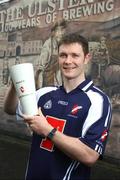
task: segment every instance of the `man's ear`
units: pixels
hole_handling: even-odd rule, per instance
[[[89,52],[87,55],[86,53],[85,60],[85,64],[88,64],[92,58],[92,56]]]
[[[86,76],[91,74],[91,63],[92,55],[89,53],[88,53],[85,58],[85,64],[84,62],[85,68],[85,72]]]

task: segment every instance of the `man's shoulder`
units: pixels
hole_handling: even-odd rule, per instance
[[[105,91],[98,87],[94,85],[93,86],[92,88],[91,88],[93,92],[100,94],[102,96],[107,97],[107,95]]]
[[[47,93],[52,92],[50,91],[55,91],[59,88],[56,86],[49,86],[47,87],[43,87],[37,90],[36,92],[36,96],[37,100],[42,96]]]
[[[87,91],[89,92],[87,93],[89,97],[93,97],[94,102],[96,98],[97,103],[100,99],[101,102],[103,102],[103,101],[108,103],[109,104],[110,103],[110,99],[106,92],[100,88],[94,85],[93,85],[90,90],[91,91]]]

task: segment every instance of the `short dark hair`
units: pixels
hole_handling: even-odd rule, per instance
[[[65,29],[67,26],[67,20],[66,22],[63,18],[62,20],[60,20],[56,22],[55,23],[51,29],[51,32],[55,31],[59,26]]]
[[[86,38],[82,36],[77,32],[73,33],[71,33],[63,35],[63,36],[59,43],[58,44],[58,49],[59,51],[59,47],[63,44],[67,44],[78,43],[82,46],[84,54],[86,55],[89,51],[88,42]]]

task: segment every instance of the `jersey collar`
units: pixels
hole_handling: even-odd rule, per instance
[[[85,92],[89,90],[89,87],[90,89],[93,85],[93,81],[89,78],[86,78],[77,88],[70,92],[71,93],[77,89],[79,89]],[[66,92],[64,88],[64,86],[60,86],[60,89],[62,89]],[[68,92],[68,94],[69,94],[69,93]]]
[[[86,78],[85,81],[82,82],[79,86],[79,87],[81,90],[86,92],[87,90],[88,92],[89,87],[90,89],[92,85],[93,87],[93,82],[90,78]]]

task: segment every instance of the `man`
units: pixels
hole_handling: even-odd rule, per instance
[[[103,92],[93,85],[93,82],[85,77],[85,66],[90,60],[90,55],[88,51],[88,43],[85,38],[76,33],[72,33],[63,37],[59,44],[58,60],[63,78],[63,86],[57,87],[45,87],[38,90],[37,95],[39,111],[38,115],[34,116],[22,115],[25,120],[33,131],[33,137],[28,167],[26,177],[27,180],[36,179],[47,180],[45,179],[63,180],[90,179],[90,174],[91,166],[103,155],[111,121],[111,106],[108,97]],[[17,105],[13,86],[9,91],[6,97],[4,108],[6,112],[13,114],[15,113],[15,108]],[[19,107],[17,112],[21,113]]]
[[[57,59],[58,51],[58,43],[64,34],[67,26],[67,22],[66,21],[62,19],[62,20],[57,21],[53,26],[51,30],[51,35],[45,42],[42,48],[39,58],[39,64],[37,65],[39,69],[37,70],[35,74],[36,84],[36,89],[38,89],[45,86],[56,85],[60,85],[62,81]]]

